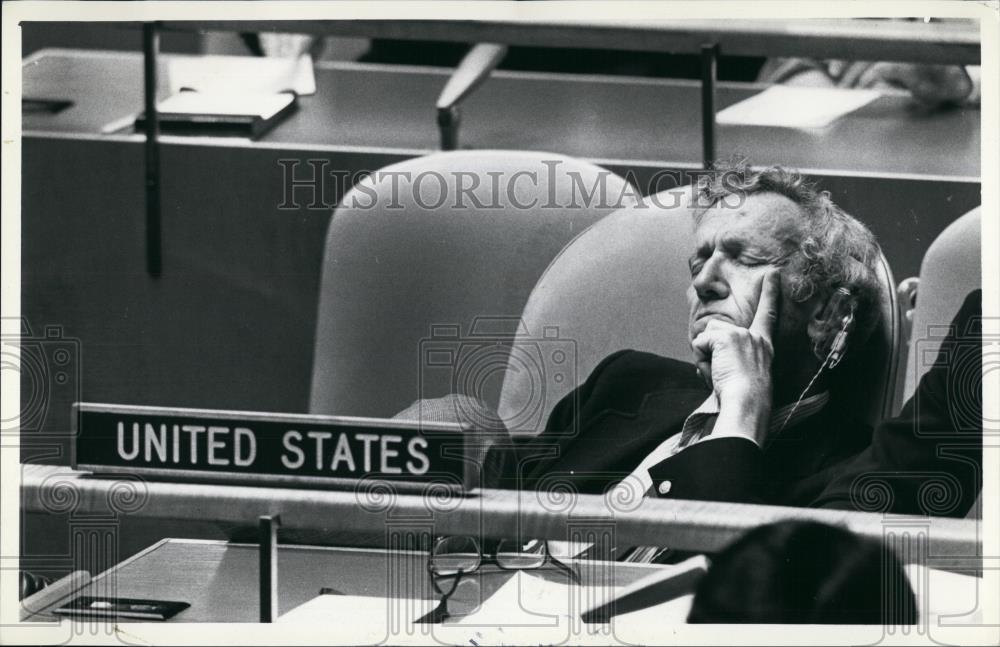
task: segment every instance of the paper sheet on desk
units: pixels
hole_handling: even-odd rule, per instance
[[[918,564],[905,565],[905,570],[917,600],[918,611],[921,615],[921,621],[925,621],[933,627],[939,624],[946,626],[967,625],[975,626],[983,623],[983,604],[982,595],[985,590],[981,579],[971,575],[949,572],[926,567]]]
[[[294,628],[301,627],[310,637],[314,631],[324,631],[315,625],[327,625],[331,637],[344,644],[380,644],[411,645],[428,644],[431,625],[414,623],[419,619],[431,612],[437,605],[436,600],[416,599],[391,599],[383,597],[326,594],[318,596],[279,616],[277,622]]]
[[[314,631],[316,625],[327,625],[336,629],[336,640],[349,644],[383,644],[412,645],[440,643],[445,644],[513,645],[530,644],[608,644],[609,637],[607,625],[588,625],[580,622],[578,609],[590,600],[572,601],[571,595],[582,596],[581,589],[546,580],[521,571],[510,579],[472,615],[438,624],[415,623],[438,605],[435,600],[411,599],[391,600],[379,597],[336,595],[320,595],[278,617],[278,622]],[[572,623],[569,615],[571,608],[576,615]]]
[[[378,618],[387,619],[390,613],[397,614],[399,618],[410,624],[430,613],[437,605],[437,600],[417,599],[393,599],[376,596],[362,596],[325,594],[318,596],[279,616],[278,622],[321,623],[342,623],[345,618]]]
[[[664,627],[685,624],[693,602],[694,593],[684,595],[663,603],[632,612],[615,616],[611,621],[616,637],[625,642],[636,644],[656,644],[658,635],[662,638]]]
[[[837,119],[866,105],[882,95],[878,90],[867,90],[832,88],[814,88],[776,85],[718,112],[716,118],[718,125],[744,125],[798,128],[824,128]]]
[[[497,644],[561,644],[569,641],[573,644],[607,644],[610,628],[606,625],[583,623],[580,617],[581,610],[617,593],[618,587],[570,586],[560,582],[547,580],[525,571],[519,571],[482,604],[477,611],[453,623],[446,623],[438,637],[447,638],[468,634],[480,645]]]
[[[475,625],[554,626],[572,617],[579,617],[581,606],[590,602],[588,589],[545,579],[525,571],[519,571],[485,601],[476,612],[462,619],[458,624]],[[610,588],[604,595],[613,594],[618,588]]]
[[[183,87],[206,93],[263,93],[272,94],[293,90],[300,96],[314,94],[316,90],[312,59],[308,54],[297,58],[234,56],[210,56],[169,59],[167,71],[171,93],[178,93]]]

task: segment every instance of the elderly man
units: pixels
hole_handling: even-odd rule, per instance
[[[695,226],[696,247],[690,256],[689,337],[696,366],[637,351],[621,351],[600,362],[585,383],[555,406],[544,431],[530,440],[513,440],[496,445],[487,457],[486,472],[490,486],[523,489],[570,488],[580,492],[600,493],[617,486],[625,496],[653,496],[805,506],[813,504],[847,461],[871,442],[871,428],[853,417],[852,407],[831,397],[834,366],[845,353],[860,346],[878,321],[876,268],[880,252],[871,232],[796,175],[775,167],[756,174],[743,169],[728,170],[700,187]]]
[[[871,510],[858,484],[876,479],[888,495],[884,510],[902,513],[964,515],[979,491],[981,474],[981,388],[970,381],[981,375],[980,292],[971,293],[955,319],[939,357],[899,416],[879,423],[875,430],[854,416],[854,403],[844,401],[836,364],[862,345],[878,322],[877,245],[870,231],[793,173],[774,168],[757,173],[739,168],[724,170],[700,186],[694,224],[696,244],[690,258],[689,329],[694,365],[627,349],[603,360],[580,387],[557,403],[541,433],[529,439],[501,436],[485,458],[484,470],[486,487],[604,493],[612,490],[624,500],[645,496]],[[418,403],[397,417],[465,421],[486,428],[497,425],[498,415],[466,395]],[[947,500],[927,510],[927,474],[938,474],[958,487]],[[942,455],[941,442],[952,448],[962,456]]]

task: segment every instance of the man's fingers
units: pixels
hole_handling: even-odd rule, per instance
[[[922,103],[933,106],[948,102],[957,102],[966,98],[972,90],[972,82],[964,68],[960,66],[950,65],[936,65],[880,62],[871,65],[860,77],[856,86],[868,88],[893,87],[909,90],[914,99]]]
[[[756,311],[749,330],[770,340],[778,319],[778,307],[780,296],[780,272],[776,269],[772,269],[764,277],[761,284],[761,289]]]
[[[705,362],[710,362],[713,354],[715,345],[721,342],[728,334],[732,330],[741,330],[736,326],[724,321],[712,319],[706,325],[705,329],[692,340],[691,345],[694,355],[696,363]]]
[[[972,82],[964,68],[957,66],[941,66],[935,67],[925,66],[926,71],[915,74],[912,83],[909,87],[914,98],[925,103],[932,104],[961,101],[969,95],[972,89]]]
[[[705,361],[710,361],[712,352],[710,338],[702,331],[691,343],[692,348],[696,363],[699,363]]]
[[[711,363],[706,361],[699,361],[696,366],[697,366],[696,370],[698,374],[707,386],[711,388],[713,384],[712,380]]]

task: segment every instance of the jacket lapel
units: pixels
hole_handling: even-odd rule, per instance
[[[609,409],[587,421],[577,437],[560,443],[559,453],[552,462],[543,461],[534,472],[538,474],[543,470],[549,475],[556,472],[571,481],[582,492],[600,492],[628,475],[661,443],[680,431],[685,419],[706,398],[706,391],[699,389],[671,389],[653,392],[647,395],[637,411],[631,414]]]

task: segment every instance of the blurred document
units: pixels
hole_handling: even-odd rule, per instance
[[[241,56],[213,56],[169,58],[167,72],[171,93],[177,93],[182,89],[190,89],[205,93],[226,93],[230,92],[272,94],[293,90],[299,96],[315,94],[316,89],[312,58],[308,55],[292,58]]]
[[[874,90],[799,87],[775,85],[756,95],[725,108],[717,113],[717,123],[723,125],[744,125],[798,128],[824,128],[841,117],[866,105],[881,96],[881,92]]]

